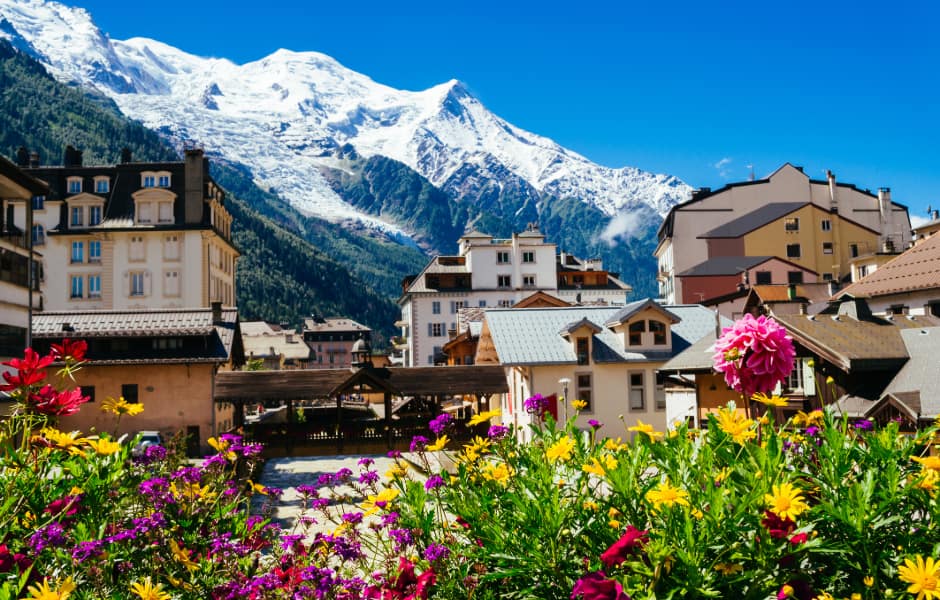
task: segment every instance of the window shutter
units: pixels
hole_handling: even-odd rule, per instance
[[[433,335],[432,331],[433,331],[432,327],[432,323],[428,323],[428,332],[427,334],[429,337]]]
[[[152,280],[151,275],[149,270],[144,272],[144,295],[149,297],[151,294]]]
[[[803,376],[804,396],[816,396],[815,374],[814,369],[810,364],[809,359],[801,359],[803,372]]]

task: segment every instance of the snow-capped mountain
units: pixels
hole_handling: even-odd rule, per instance
[[[396,231],[396,227],[353,207],[337,194],[324,174],[325,169],[344,169],[341,148],[350,144],[360,156],[382,155],[404,163],[459,200],[477,201],[489,190],[513,186],[524,189],[534,205],[557,198],[576,198],[597,208],[609,217],[635,211],[662,214],[689,195],[690,188],[673,176],[652,174],[632,167],[614,169],[600,166],[544,137],[521,130],[488,111],[460,82],[453,80],[422,91],[404,91],[382,85],[320,53],[280,50],[258,61],[240,65],[224,59],[198,57],[151,39],[112,40],[98,29],[87,11],[46,0],[0,0],[0,34],[40,59],[57,78],[92,87],[112,98],[124,113],[178,142],[195,141],[210,152],[250,167],[257,184],[277,192],[302,211],[334,220],[354,219]]]

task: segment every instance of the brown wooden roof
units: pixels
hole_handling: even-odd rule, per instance
[[[837,297],[849,296],[858,297],[875,297],[920,290],[940,288],[940,234],[935,234],[904,252],[877,269],[871,274],[848,286],[838,293]]]
[[[358,380],[356,372],[348,369],[325,369],[321,370],[256,371],[221,372],[216,375],[214,396],[216,401],[236,402],[243,401],[312,399],[329,397]],[[376,369],[373,373],[374,377],[381,378],[389,391],[397,391],[399,396],[508,393],[508,386],[503,366],[461,366]]]

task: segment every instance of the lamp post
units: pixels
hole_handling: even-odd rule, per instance
[[[565,421],[567,424],[568,416],[568,403],[567,399],[568,393],[568,387],[571,382],[569,378],[565,377],[558,380],[558,383],[563,386],[563,395],[564,415]]]

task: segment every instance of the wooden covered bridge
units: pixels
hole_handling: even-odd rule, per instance
[[[248,438],[265,444],[268,454],[292,454],[373,453],[395,448],[406,448],[414,434],[427,434],[427,421],[446,410],[457,411],[469,407],[475,408],[474,412],[489,409],[489,397],[509,391],[503,366],[479,366],[363,368],[345,369],[221,372],[216,375],[214,401],[235,404],[235,425],[243,427]],[[245,405],[268,404],[274,402],[286,404],[286,422],[268,423],[245,423]],[[458,419],[457,430],[449,437],[457,439],[473,435]]]

